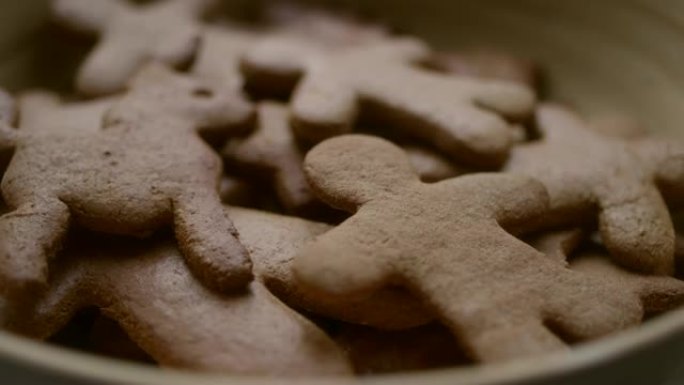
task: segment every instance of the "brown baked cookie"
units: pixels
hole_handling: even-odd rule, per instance
[[[263,40],[248,52],[243,63],[243,69],[248,79],[281,79],[279,83],[302,78],[295,91],[292,107],[293,127],[298,138],[313,142],[349,132],[361,112],[393,127],[426,141],[455,159],[479,166],[498,166],[505,160],[513,140],[513,130],[497,113],[509,118],[522,118],[531,113],[536,99],[531,90],[518,84],[445,75],[423,70],[413,65],[429,57],[430,51],[422,42],[410,39],[388,39],[339,50],[324,49],[313,45],[308,40],[285,36]]]
[[[539,68],[531,61],[503,52],[490,49],[474,49],[461,52],[441,52],[436,54],[427,62],[427,66],[436,70],[457,75],[483,79],[508,81],[518,83],[533,89],[538,89],[539,83]]]
[[[72,222],[93,230],[122,235],[146,236],[162,227],[173,224],[180,247],[193,271],[209,285],[219,289],[241,288],[251,280],[249,255],[238,241],[232,222],[223,213],[218,191],[222,160],[199,137],[199,132],[220,132],[226,135],[239,133],[251,121],[252,109],[240,96],[192,78],[175,74],[159,65],[150,65],[136,77],[129,92],[108,113],[101,128],[96,130],[65,126],[37,127],[9,132],[14,138],[15,153],[2,181],[3,195],[12,212],[0,217],[0,289],[17,292],[43,286],[47,281],[47,263],[56,253]]]
[[[341,297],[332,299],[321,300],[302,289],[295,279],[292,270],[293,260],[298,251],[317,237],[333,229],[332,226],[303,219],[247,209],[231,208],[230,214],[240,234],[240,238],[250,252],[254,265],[254,273],[257,279],[261,281],[280,299],[293,308],[335,319],[357,324],[367,325],[386,330],[402,330],[425,324],[434,319],[433,315],[418,301],[405,291],[397,289],[387,289],[363,299]]]
[[[343,375],[349,373],[348,363],[333,341],[313,324],[278,301],[260,283],[252,282],[243,293],[221,295],[207,289],[197,281],[187,268],[180,253],[169,240],[138,242],[116,239],[98,239],[91,235],[91,245],[77,245],[65,251],[65,256],[56,267],[49,290],[39,299],[31,316],[8,326],[10,330],[35,338],[44,339],[60,329],[80,309],[97,306],[103,315],[117,322],[131,339],[162,366],[187,369],[244,374],[258,374],[300,376],[323,374]]]
[[[571,269],[588,275],[592,275],[599,279],[603,280],[607,283],[615,286],[626,295],[630,295],[639,298],[645,313],[650,315],[662,313],[684,305],[684,281],[669,277],[665,277],[644,275],[629,271],[614,264],[606,252],[598,249],[594,249],[586,252],[573,259],[571,263]]]
[[[364,298],[382,288],[399,285],[406,288],[424,300],[458,339],[474,360],[485,362],[501,361],[567,348],[556,333],[578,340],[594,339],[639,324],[643,314],[640,301],[591,276],[571,271],[558,262],[543,255],[508,232],[526,228],[532,222],[548,212],[548,197],[542,184],[525,177],[506,174],[475,174],[432,184],[423,184],[412,170],[405,153],[384,139],[351,135],[328,140],[314,148],[306,157],[305,169],[313,189],[326,203],[354,214],[338,227],[322,235],[298,253],[293,266],[295,275],[310,292],[323,298]]]
[[[362,326],[345,324],[339,325],[332,334],[334,339],[348,355],[354,367],[356,373],[360,375],[375,375],[389,373],[395,373],[463,366],[470,363],[447,328],[435,323],[411,329],[399,331],[382,331]]]
[[[53,0],[52,12],[57,22],[70,28],[80,32],[99,36],[99,42],[78,72],[77,87],[80,92],[91,96],[115,93],[124,89],[127,81],[143,66],[152,61],[166,64],[177,68],[190,63],[200,44],[202,26],[200,20],[204,13],[218,2],[214,0],[161,0],[143,5],[137,5],[127,0]]]
[[[526,175],[540,180],[550,192],[552,213],[549,217],[550,221],[570,223],[598,217],[601,235],[613,258],[620,263],[637,270],[661,274],[671,274],[674,270],[674,232],[669,212],[661,193],[675,200],[684,187],[684,146],[671,141],[651,139],[629,140],[602,135],[591,129],[578,116],[561,107],[547,105],[540,108],[537,114],[537,121],[543,139],[515,148],[506,168],[508,172]]]

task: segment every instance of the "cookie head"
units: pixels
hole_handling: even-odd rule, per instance
[[[346,135],[335,140],[323,142],[308,153],[305,163],[305,169],[308,179],[317,183],[311,183],[317,194],[321,195],[329,203],[337,208],[352,212],[359,206],[369,201],[383,196],[387,193],[391,193],[412,182],[420,182],[405,153],[399,148],[382,139],[363,135]]]
[[[158,116],[171,116],[189,121],[200,130],[217,130],[230,126],[245,126],[253,118],[254,112],[252,105],[240,94],[233,90],[203,79],[178,74],[162,64],[150,64],[137,73],[129,85],[131,92],[140,96],[145,102],[146,107],[153,110]]]

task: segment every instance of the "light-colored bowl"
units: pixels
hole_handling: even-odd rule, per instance
[[[588,114],[605,110],[626,111],[636,115],[651,130],[684,137],[684,128],[678,127],[684,116],[684,3],[678,0],[603,0],[589,1],[567,0],[379,0],[341,1],[380,15],[444,48],[460,47],[484,43],[491,47],[502,47],[540,61],[547,70],[551,96],[555,99],[572,103]],[[285,384],[353,384],[357,383],[434,385],[441,384],[521,384],[672,385],[684,382],[684,371],[677,370],[684,362],[684,309],[649,322],[642,327],[605,340],[581,346],[568,355],[551,355],[499,366],[477,367],[388,376],[358,380],[293,380],[201,375],[149,368],[81,354],[29,341],[0,332],[0,383],[16,385],[74,385],[97,384],[134,385]],[[29,84],[37,58],[31,36],[45,20],[46,0],[0,0],[0,85],[16,89]],[[41,66],[51,66],[47,59]]]

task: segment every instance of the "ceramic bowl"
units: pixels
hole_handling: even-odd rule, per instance
[[[562,0],[360,0],[339,2],[379,15],[445,49],[484,45],[521,54],[542,63],[547,73],[548,97],[575,105],[588,115],[602,111],[627,111],[636,116],[651,130],[684,137],[684,76],[684,2],[677,0],[612,0],[590,1]],[[283,380],[254,377],[214,376],[155,369],[82,354],[30,341],[0,332],[0,383],[23,385],[49,384],[60,385],[110,384],[115,385],[304,384],[360,384],[471,385],[654,384],[678,384],[684,382],[684,371],[676,369],[684,363],[684,310],[669,313],[638,328],[604,340],[579,346],[570,354],[551,355],[500,365],[453,369],[352,380],[322,379]],[[35,85],[36,69],[55,66],[66,69],[70,53],[47,55],[36,41],[46,17],[47,3],[43,0],[0,0],[0,85],[13,90]],[[43,80],[64,85],[57,71]],[[235,1],[237,9],[250,1]]]

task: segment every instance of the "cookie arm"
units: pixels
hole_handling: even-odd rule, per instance
[[[113,16],[120,12],[125,11],[128,7],[125,0],[52,0],[52,11],[54,19],[60,24],[83,33],[94,34],[99,34],[105,29]]]
[[[684,304],[684,282],[678,279],[670,277],[651,277],[635,276],[633,284],[644,306],[644,310],[649,313],[660,313],[672,310],[678,308]]]
[[[636,185],[630,181],[623,181],[618,183],[603,196],[599,196],[600,211],[599,216],[599,228],[603,241],[616,262],[631,268],[647,273],[669,275],[674,272],[675,233],[668,208],[659,192],[653,185]],[[622,192],[631,190],[631,194],[615,194],[615,188]],[[615,196],[622,196],[621,200],[615,200]]]
[[[78,90],[83,93],[90,96],[96,96],[112,94],[123,90],[127,83],[148,60],[149,49],[146,45],[145,41],[135,40],[117,36],[111,36],[102,40],[90,54],[79,70],[76,81]]]
[[[536,103],[536,97],[533,91],[529,88],[520,84],[510,82],[490,80],[462,79],[455,80],[460,83],[458,87],[463,88],[477,105],[496,112],[508,118],[515,119],[524,119],[532,114]]]
[[[175,232],[179,247],[193,273],[204,283],[210,287],[220,291],[243,289],[253,278],[251,270],[252,266],[249,253],[239,241],[237,231],[223,208],[217,193],[209,191],[186,191],[174,199]]]
[[[540,182],[525,176],[497,173],[481,173],[463,176],[455,179],[440,182],[445,188],[457,190],[465,190],[469,196],[477,197],[481,200],[480,204],[505,230],[517,233],[524,233],[531,230],[535,230],[536,225],[549,213],[549,197],[545,187]]]
[[[363,298],[386,285],[391,277],[392,267],[389,260],[383,255],[383,251],[387,249],[386,245],[378,244],[379,240],[368,235],[377,230],[369,231],[364,230],[368,225],[354,216],[348,220],[333,230],[319,237],[311,244],[302,248],[295,258],[293,268],[296,279],[305,287],[322,299],[328,296],[336,297],[340,296],[348,298],[353,297]]]
[[[590,274],[601,279],[612,281],[621,286],[623,293],[631,292],[641,298],[645,311],[651,313],[658,313],[667,311],[684,304],[684,282],[678,279],[670,277],[647,276],[628,271],[610,262],[607,255],[599,255],[587,254],[573,260],[572,270]]]
[[[151,56],[162,63],[166,63],[171,66],[176,67],[182,66],[191,62],[193,57],[199,48],[201,43],[201,29],[199,25],[191,24],[186,25],[181,25],[171,31],[168,31],[160,40],[155,47],[151,48]]]
[[[60,246],[68,230],[70,215],[69,208],[62,202],[55,198],[41,198],[21,196],[24,200],[18,208],[0,217],[0,232],[4,235],[0,242],[0,289],[13,296],[29,293],[45,288],[48,282],[48,263]]]

